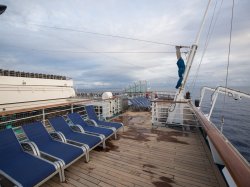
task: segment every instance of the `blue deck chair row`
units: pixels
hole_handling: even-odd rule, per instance
[[[134,97],[134,101],[141,107],[146,108],[150,108],[151,104],[149,100],[145,97],[136,97],[135,99]]]
[[[57,140],[53,139],[41,122],[37,122],[23,125],[22,127],[26,136],[29,141],[23,142],[32,146],[36,155],[30,154],[24,151],[18,141],[12,129],[10,129],[0,132],[0,149],[1,159],[3,155],[3,160],[0,160],[0,173],[10,180],[18,186],[30,186],[39,185],[55,174],[59,173],[61,182],[65,180],[64,169],[80,158],[85,155],[88,162],[89,158],[89,151],[102,143],[105,148],[105,140],[110,137],[115,133],[113,128],[110,129],[92,126],[89,125],[83,120],[79,114],[75,113],[76,114],[69,114],[68,117],[78,124],[80,124],[80,132],[74,131],[66,122],[63,117],[58,117],[50,118],[49,121],[57,134],[57,135],[61,137],[62,142]],[[44,156],[51,158],[54,162],[43,159]],[[42,173],[31,172],[35,168]],[[24,169],[27,174],[22,173]],[[11,160],[11,155],[15,158]],[[26,164],[31,167],[26,168]],[[20,155],[17,157],[13,156],[14,155]],[[2,137],[5,141],[1,141]],[[72,145],[72,143],[76,143],[76,145]],[[43,164],[45,168],[43,171]],[[9,158],[10,160],[6,159],[4,158]]]
[[[94,123],[96,126],[111,127],[115,128],[116,130],[117,131],[122,128],[123,128],[123,132],[124,131],[124,127],[123,123],[113,122],[111,122],[99,120],[97,114],[95,112],[94,106],[92,105],[89,105],[85,106],[86,111],[89,119],[94,122]]]
[[[12,129],[5,129],[0,132],[0,153],[1,157],[0,162],[0,174],[4,176],[12,182],[17,186],[31,187],[32,186],[39,186],[53,176],[58,173],[60,173],[60,169],[57,163],[51,162],[39,157],[26,152],[23,149],[16,137]]]
[[[132,105],[135,109],[149,109],[151,107],[151,103],[150,102],[147,98],[143,97],[136,97],[132,99],[130,99],[130,101]]]

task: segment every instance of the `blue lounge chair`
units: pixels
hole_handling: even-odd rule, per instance
[[[35,123],[26,124],[22,126],[23,129],[25,133],[29,140],[34,142],[37,146],[40,152],[51,157],[55,158],[56,160],[60,160],[63,164],[62,169],[63,173],[64,169],[73,163],[86,154],[86,161],[88,158],[86,152],[87,154],[87,152],[85,147],[80,147],[66,143],[61,142],[53,139],[47,131],[41,122],[33,122]]]
[[[56,117],[55,117],[48,119],[52,127],[57,131],[62,133],[67,141],[67,142],[71,143],[85,144],[83,145],[87,148],[87,152],[89,156],[89,152],[97,146],[103,143],[103,147],[105,148],[105,139],[103,136],[99,135],[91,135],[84,132],[80,129],[82,131],[78,132],[72,130],[72,129],[67,123],[64,119],[63,117],[60,116]],[[88,158],[87,161],[89,160]]]
[[[87,105],[89,106],[85,106],[86,111],[89,119],[93,121],[96,125],[100,126],[109,127],[113,127],[117,130],[116,131],[120,129],[121,128],[123,128],[123,132],[124,131],[124,127],[123,123],[110,122],[104,121],[99,120],[95,112],[95,110],[93,106],[94,105]]]
[[[84,130],[85,131],[87,132],[101,134],[105,136],[105,139],[107,139],[113,135],[114,134],[116,139],[116,129],[111,127],[112,128],[108,128],[98,127],[90,125],[82,119],[81,115],[77,113],[71,113],[67,115],[71,122],[76,125],[80,125]]]
[[[17,186],[22,186],[29,187],[37,185],[38,186],[40,185],[56,174],[59,173],[60,169],[57,164],[53,163],[24,151],[23,151],[22,147],[18,141],[12,129],[5,129],[0,132],[0,153],[1,157],[0,162],[0,173],[12,182]]]
[[[133,108],[137,110],[150,110],[151,106],[151,102],[145,97],[135,97],[131,99],[130,100],[130,101],[132,105]]]

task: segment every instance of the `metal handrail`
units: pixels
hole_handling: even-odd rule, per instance
[[[84,102],[82,101],[78,101],[76,102],[66,103],[58,104],[50,106],[46,106],[37,108],[38,107],[27,109],[26,111],[23,109],[21,110],[22,112],[39,111],[42,113],[40,114],[34,115],[26,117],[24,117],[16,119],[11,119],[6,121],[0,122],[0,125],[16,122],[20,121],[34,118],[38,117],[42,117],[43,122],[45,120],[45,116],[48,115],[57,113],[62,112],[70,111],[72,112],[77,109],[85,107],[84,106]],[[52,109],[55,107],[64,107],[66,106],[70,107],[66,109],[62,109],[54,111],[47,112],[44,110],[48,109]],[[19,113],[19,110],[15,111],[12,113],[11,114]],[[81,110],[81,112],[84,112],[84,110]],[[106,107],[101,106],[104,108]],[[100,113],[100,111],[97,112]],[[100,116],[100,114],[97,115]],[[3,111],[2,113],[4,114]],[[86,101],[85,99],[84,101]],[[90,101],[89,99],[88,101]],[[105,102],[104,100],[103,102]]]

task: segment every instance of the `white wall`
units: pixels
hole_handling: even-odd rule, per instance
[[[33,101],[48,100],[54,99],[65,98],[75,97],[75,92],[73,88],[73,81],[71,80],[66,80],[44,79],[32,78],[16,77],[4,76],[0,76],[0,105],[7,105],[5,104],[12,103],[16,103]],[[2,107],[0,106],[0,111],[2,111]]]

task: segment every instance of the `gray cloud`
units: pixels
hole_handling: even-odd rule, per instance
[[[67,1],[62,0],[46,1],[34,1],[24,0],[20,2],[12,0],[2,0],[0,4],[6,4],[8,9],[0,18],[1,25],[0,36],[0,60],[1,68],[55,74],[62,74],[73,78],[80,87],[114,86],[123,87],[136,80],[149,80],[152,85],[174,87],[178,78],[177,73],[176,58],[174,53],[160,53],[152,54],[138,53],[134,54],[92,53],[85,53],[96,51],[139,51],[174,52],[174,47],[140,42],[78,32],[74,32],[38,26],[37,24],[54,27],[62,27],[77,30],[91,31],[100,33],[124,36],[173,44],[191,45],[194,41],[197,32],[206,6],[207,1],[201,1],[197,0],[189,2],[183,0],[169,1],[162,0],[156,1],[145,0],[131,1],[114,1],[110,0],[104,1],[79,0]],[[208,84],[214,86],[225,83],[230,21],[231,1],[224,1],[200,70],[197,85]],[[235,1],[235,6],[231,58],[229,73],[230,85],[236,85],[249,86],[250,75],[247,71],[250,67],[248,56],[250,36],[249,13],[250,2],[246,0]],[[215,1],[212,1],[208,17],[191,73],[188,83],[190,85],[195,74],[202,52]],[[216,11],[221,1],[218,1]]]

